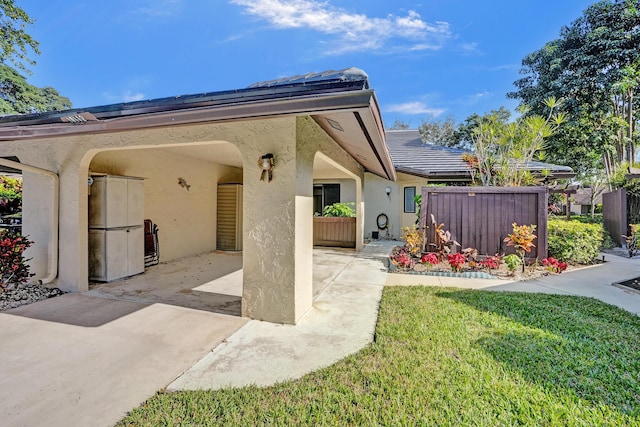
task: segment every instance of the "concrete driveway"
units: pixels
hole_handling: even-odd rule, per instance
[[[336,249],[314,250],[313,290],[316,301],[304,324],[297,328],[255,321],[250,321],[251,328],[238,338],[229,339],[250,320],[239,317],[242,288],[242,254],[209,253],[151,267],[144,274],[106,284],[94,284],[85,294],[70,294],[0,313],[0,426],[111,426],[156,392],[172,383],[222,342],[242,340],[243,336],[254,333],[245,346],[237,350],[236,359],[252,362],[251,366],[239,365],[240,371],[226,368],[215,376],[220,382],[229,378],[260,381],[264,371],[290,374],[298,371],[286,368],[295,362],[304,371],[336,360],[370,342],[375,324],[378,303],[386,274],[380,261],[373,267],[352,262],[356,256],[355,251]],[[313,359],[305,365],[286,359],[281,350],[292,346],[296,348],[309,341],[324,351],[313,350]],[[276,343],[268,362],[253,351],[256,341]],[[350,286],[338,295],[327,291],[338,277]],[[368,275],[378,286],[353,287],[350,281],[361,282]],[[194,383],[206,387],[211,378],[204,377]],[[343,338],[344,324],[350,318],[349,333]],[[386,256],[391,248],[382,248],[380,258]],[[339,311],[346,303],[348,316]],[[344,344],[336,347],[336,334]],[[194,384],[193,373],[185,381]],[[321,321],[312,321],[321,314]]]
[[[118,421],[129,411],[175,379],[207,353],[248,321],[239,317],[165,304],[146,304],[138,302],[103,298],[79,294],[69,294],[0,313],[0,425],[5,426],[110,426]]]

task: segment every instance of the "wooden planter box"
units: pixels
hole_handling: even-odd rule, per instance
[[[314,246],[344,247],[355,248],[356,228],[356,218],[342,217],[314,217],[313,222],[313,242]]]

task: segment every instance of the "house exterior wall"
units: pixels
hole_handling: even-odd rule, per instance
[[[244,260],[243,315],[256,319],[282,323],[295,323],[311,308],[313,295],[312,289],[313,209],[313,166],[315,157],[318,152],[334,161],[361,181],[362,171],[359,165],[341,148],[325,134],[313,120],[307,117],[295,118],[295,125],[282,133],[273,135],[273,139],[263,136],[241,151],[246,164],[266,153],[274,153],[275,163],[272,182],[259,181],[256,169],[244,168]]]
[[[420,194],[422,186],[427,185],[427,180],[406,174],[398,174],[398,180],[395,182],[390,181],[369,173],[365,173],[365,191],[366,209],[365,238],[371,238],[372,231],[378,231],[377,220],[378,215],[385,214],[388,218],[389,225],[388,236],[381,230],[380,237],[386,237],[397,239],[402,235],[402,228],[409,226],[414,225],[417,217],[415,213],[404,213],[404,188],[412,186],[416,187],[416,194]],[[391,192],[388,196],[385,190],[387,186],[391,188]]]
[[[427,179],[400,173],[398,177],[400,203],[400,228],[414,226],[418,218],[416,214],[418,209],[416,205],[416,213],[413,213],[404,212],[404,188],[409,187],[415,187],[416,190],[415,195],[421,195],[421,188],[427,184]]]
[[[145,177],[145,218],[151,219],[159,229],[160,261],[168,261],[217,249],[216,248],[216,228],[217,184],[225,182],[242,183],[242,169],[217,164],[160,150],[140,149],[142,150],[120,150],[101,152],[93,158],[90,167],[91,173],[104,173],[116,175]],[[190,186],[188,190],[178,184],[178,178],[183,178]],[[215,150],[215,144],[210,149]],[[188,153],[188,147],[183,149]]]
[[[368,239],[372,237],[372,232],[378,232],[377,219],[380,214],[386,215],[388,219],[388,227],[387,234],[380,230],[380,237],[398,238],[400,234],[400,210],[402,201],[399,183],[387,180],[370,173],[365,173],[365,189],[364,193],[365,205],[365,235]],[[391,187],[391,193],[387,196],[385,189],[387,187]]]
[[[106,133],[96,133],[3,142],[3,155],[15,155],[24,163],[58,173],[60,179],[59,238],[59,270],[55,285],[67,291],[84,291],[88,289],[88,180],[90,166],[96,171],[117,172],[150,178],[165,192],[164,181],[159,178],[160,170],[139,157],[138,149],[181,146],[194,144],[231,143],[238,148],[243,164],[243,222],[244,238],[242,311],[244,316],[279,323],[296,323],[312,306],[313,168],[315,156],[319,155],[355,180],[358,219],[357,246],[362,247],[364,211],[362,167],[338,145],[309,117],[284,117],[240,122],[152,128]],[[27,177],[25,196],[25,209],[44,206],[52,196],[46,185],[40,186],[37,179]],[[204,182],[222,177],[226,171],[203,172],[204,165],[196,165],[191,191],[201,193],[205,199],[215,200],[212,193],[204,188]],[[275,157],[274,180],[270,183],[259,180],[258,158],[265,153],[273,153]],[[41,236],[53,226],[34,212],[23,225],[26,234]],[[37,241],[32,264],[39,271],[46,267],[46,253],[39,249],[48,247],[48,241]],[[167,182],[174,197],[185,197],[177,185],[177,176],[168,175]],[[185,212],[181,217],[168,215],[161,221],[189,220]],[[149,194],[149,208],[154,209],[162,203]],[[169,160],[161,155],[155,158],[165,165]],[[203,210],[206,217],[210,207],[192,205]],[[180,165],[167,169],[174,174],[180,170]],[[180,173],[191,173],[189,166]],[[112,153],[100,154],[109,150],[119,150]],[[181,234],[182,244],[188,240]],[[165,233],[173,227],[167,224]],[[207,231],[214,243],[212,231]]]

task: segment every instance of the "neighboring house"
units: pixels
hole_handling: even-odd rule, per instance
[[[392,183],[372,174],[365,174],[365,198],[367,202],[365,220],[365,229],[367,237],[371,236],[371,232],[378,230],[376,222],[377,216],[382,213],[388,218],[389,230],[380,231],[380,236],[400,237],[401,229],[414,224],[417,218],[415,204],[413,199],[416,194],[420,194],[421,187],[429,184],[468,185],[472,184],[472,171],[462,157],[463,153],[470,153],[469,151],[436,145],[423,142],[417,130],[386,130],[386,141],[396,169],[398,180]],[[528,167],[535,175],[547,170],[549,180],[571,178],[576,176],[570,167],[538,162],[531,162]]]
[[[279,323],[295,323],[312,307],[312,228],[314,209],[338,197],[356,203],[356,248],[362,248],[365,233],[364,214],[366,180],[374,177],[388,184],[397,178],[385,140],[385,133],[377,100],[365,73],[357,69],[347,69],[258,83],[243,89],[37,114],[0,117],[0,157],[18,159],[20,163],[0,159],[0,165],[24,170],[23,230],[35,243],[28,253],[35,276],[68,291],[80,292],[88,290],[89,238],[88,201],[94,173],[144,178],[144,215],[160,227],[161,261],[169,261],[217,249],[218,221],[218,187],[222,184],[242,184],[233,214],[239,211],[243,254],[242,316]],[[336,184],[346,188],[336,197]]]
[[[571,213],[578,215],[585,215],[591,213],[592,197],[592,187],[586,187],[577,189],[576,193],[571,196]],[[598,192],[593,201],[596,206],[602,204],[602,191]]]

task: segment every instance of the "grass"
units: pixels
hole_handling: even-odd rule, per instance
[[[415,287],[385,288],[374,342],[365,349],[331,366],[296,380],[265,388],[251,387],[213,391],[158,393],[120,422],[118,426],[214,426],[366,425],[503,426],[521,425],[540,426],[640,426],[640,318],[592,299],[564,296]]]

